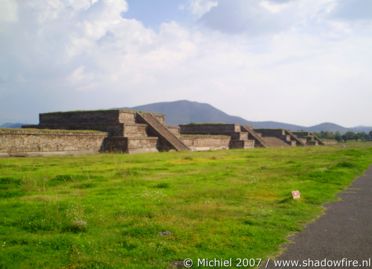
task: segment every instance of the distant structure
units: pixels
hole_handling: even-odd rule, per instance
[[[180,125],[180,133],[184,136],[186,135],[192,138],[196,136],[202,137],[206,137],[210,136],[212,137],[217,135],[221,136],[225,136],[227,138],[225,148],[231,148],[229,149],[240,148],[253,148],[255,145],[255,140],[249,137],[249,133],[243,130],[239,124],[190,124],[186,125]]]
[[[292,132],[288,130],[284,129],[255,129],[254,131],[262,137],[267,147],[278,147],[299,146],[305,146],[306,144],[305,142],[300,139]]]
[[[113,110],[58,112],[39,114],[39,125],[27,125],[20,129],[0,129],[0,156],[22,156],[68,154],[103,152],[112,152],[133,153],[167,151],[171,150],[180,151],[194,150],[193,151],[263,147],[280,147],[314,145],[322,145],[321,140],[311,133],[295,133],[282,129],[254,129],[249,126],[234,124],[215,124],[211,123],[201,124],[191,124],[176,126],[166,126],[164,114],[150,113],[124,109],[115,109]]]
[[[293,132],[304,144],[309,145],[325,145],[325,143],[313,133],[311,132]]]

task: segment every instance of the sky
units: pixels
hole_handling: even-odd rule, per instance
[[[349,127],[359,125],[372,126],[372,1],[364,0],[122,0],[0,0],[0,122],[16,122],[37,123],[40,112],[127,107],[162,101],[189,100],[208,103],[230,114],[256,121],[272,120],[309,126],[323,122],[334,122]]]

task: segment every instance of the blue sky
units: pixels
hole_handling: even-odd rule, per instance
[[[0,122],[37,122],[39,112],[136,106],[154,102],[185,99],[209,103],[231,114],[240,116],[250,120],[270,120],[309,125],[325,122],[334,122],[348,126],[361,125],[372,125],[370,102],[372,98],[372,77],[370,73],[372,66],[372,1],[359,0],[121,0],[1,0],[0,5]]]
[[[127,12],[122,15],[126,18],[132,18],[136,19],[140,21],[145,25],[152,28],[157,29],[162,23],[171,21],[175,21],[185,23],[190,23],[193,19],[190,13],[180,8],[188,3],[184,0],[172,0],[174,1],[166,0],[128,0],[127,2],[129,7]]]

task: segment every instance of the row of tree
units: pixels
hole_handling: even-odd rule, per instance
[[[368,132],[370,133],[362,132],[355,132],[349,131],[343,134],[342,134],[339,132],[330,132],[322,131],[319,133],[317,133],[318,137],[322,139],[334,139],[340,142],[352,140],[361,141],[371,141],[372,139],[372,131]]]

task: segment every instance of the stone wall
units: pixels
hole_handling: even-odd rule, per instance
[[[182,142],[192,150],[195,151],[216,150],[225,149],[229,149],[231,138],[230,136],[220,135],[183,135],[179,138],[181,138]]]
[[[307,138],[308,136],[312,136],[315,135],[311,132],[301,131],[294,131],[296,132],[292,132],[299,138]]]
[[[271,136],[280,138],[286,135],[284,129],[253,129],[257,132],[263,135],[264,136]]]
[[[178,137],[180,137],[180,127],[178,126],[173,126],[167,125],[166,128],[167,126],[168,130]]]
[[[31,126],[24,126],[27,128],[62,129],[71,130],[95,130],[107,132],[112,136],[124,136],[124,125],[132,125],[136,124],[136,111],[127,109],[114,109],[112,110],[82,111],[61,112],[43,113],[39,115],[39,125]],[[155,113],[151,113],[163,124],[165,120],[164,115]]]
[[[104,145],[107,138],[107,133],[94,131],[78,131],[56,130],[32,129],[0,129],[0,156],[16,156],[64,154],[89,153],[99,152],[104,150]]]
[[[189,124],[185,125],[180,125],[180,133],[183,134],[214,134],[218,135],[225,134],[231,134],[236,132],[240,132],[240,125],[236,124]]]
[[[205,123],[207,124],[201,123],[203,124],[192,124],[180,125],[180,131],[181,135],[191,135],[210,136],[218,135],[221,136],[228,136],[230,139],[227,148],[253,148],[256,141],[248,139],[249,133],[242,130],[240,124],[232,124],[210,123]],[[224,140],[222,148],[225,148]],[[217,145],[217,149],[222,147],[219,145]],[[213,146],[210,148],[214,148]]]
[[[31,126],[23,126],[23,128],[53,129],[66,130],[91,130],[107,132],[108,137],[104,142],[103,148],[107,151],[132,153],[130,152],[145,152],[163,150],[169,150],[159,142],[157,136],[152,134],[150,126],[140,121],[142,113],[134,110],[126,109],[113,109],[111,110],[79,111],[43,113],[39,115],[39,124]],[[154,119],[161,123],[158,124],[164,124],[165,120],[164,115],[157,113],[151,113]]]
[[[79,130],[95,130],[108,132],[111,135],[115,135],[119,136],[123,134],[123,124],[119,120],[119,110],[105,110],[101,111],[83,111],[63,112],[45,113],[39,115],[39,125],[35,128],[54,129]],[[134,123],[134,116],[132,116],[133,120]],[[33,127],[31,126],[24,126],[27,127]],[[128,113],[129,117],[131,115]]]

